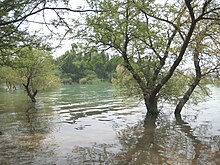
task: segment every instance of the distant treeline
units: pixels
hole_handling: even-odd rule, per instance
[[[111,79],[114,75],[115,74],[115,70],[118,64],[121,63],[121,57],[118,56],[110,57],[110,55],[104,52],[99,52],[93,47],[88,48],[85,51],[85,47],[81,47],[81,45],[72,44],[72,49],[68,51],[57,59],[60,65],[61,73],[61,81],[64,83],[79,83],[83,84],[87,83],[96,83],[100,81],[111,81]]]

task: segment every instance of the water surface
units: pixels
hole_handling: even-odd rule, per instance
[[[169,106],[164,107],[162,113],[156,120],[145,118],[146,110],[143,103],[134,98],[126,99],[119,96],[114,88],[109,84],[87,85],[79,85],[67,85],[55,90],[39,93],[36,104],[31,103],[23,91],[7,92],[1,87],[0,92],[0,130],[2,133],[0,136],[0,164],[35,164],[58,164],[62,165],[69,164],[138,164],[209,164],[211,165],[220,164],[220,87],[210,87],[214,94],[207,101],[195,106],[188,107],[183,111],[182,115],[176,118],[173,114],[173,108]]]

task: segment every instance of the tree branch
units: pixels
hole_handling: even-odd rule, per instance
[[[24,20],[30,16],[34,15],[41,12],[45,10],[60,10],[72,12],[82,13],[89,12],[106,12],[102,10],[94,10],[90,9],[80,10],[76,10],[69,8],[65,7],[61,8],[51,7],[44,7],[35,11],[32,11],[28,14],[16,19],[10,21],[2,22],[1,21],[0,26],[4,26],[15,23],[19,22]]]

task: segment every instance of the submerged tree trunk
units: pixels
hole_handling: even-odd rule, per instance
[[[36,97],[37,91],[38,90],[31,90],[28,85],[23,84],[23,86],[24,86],[26,91],[27,91],[28,96],[30,97],[32,102],[36,102],[35,95]]]
[[[193,82],[185,93],[184,95],[179,101],[175,109],[175,114],[180,114],[185,104],[186,104],[194,90],[199,83],[200,79],[196,79],[195,78],[194,83]]]
[[[196,59],[198,60],[193,59],[195,60],[194,61],[196,69],[195,68],[196,72],[196,76],[193,82],[189,87],[188,89],[184,94],[184,95],[179,101],[175,109],[175,114],[180,114],[184,106],[187,102],[195,89],[199,83],[201,79],[201,70],[199,64],[198,55]],[[195,56],[194,57],[195,59]]]
[[[35,96],[36,96],[38,91],[33,89],[31,89],[30,85],[31,79],[31,75],[29,75],[27,80],[27,84],[23,84],[23,86],[24,86],[26,91],[32,102],[36,102]]]
[[[147,116],[151,116],[152,115],[157,117],[159,113],[157,104],[158,102],[158,101],[157,97],[151,97],[144,95],[145,107],[146,105],[147,111]]]

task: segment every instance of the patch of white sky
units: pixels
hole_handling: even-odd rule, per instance
[[[49,22],[57,18],[55,11],[51,10],[47,10],[45,11],[40,13],[36,15],[34,15],[28,18],[28,21],[30,21],[28,24],[29,31],[33,33],[36,32],[41,36],[43,37],[47,37],[47,35],[51,35],[51,32],[53,37],[49,41],[53,47],[60,46],[53,51],[53,55],[55,58],[58,57],[63,54],[67,51],[71,49],[71,44],[74,42],[71,40],[64,39],[60,44],[60,40],[56,37],[58,37],[62,38],[64,36],[66,29],[66,27],[60,27],[60,26],[56,28],[52,25],[51,26]],[[69,4],[71,9],[75,10],[80,9],[86,8],[87,3],[86,2],[85,0],[70,0],[70,2]],[[80,16],[80,14],[76,12],[72,12],[68,14],[67,13],[66,19],[78,19]],[[59,3],[56,7],[61,8],[65,6],[61,3]],[[54,7],[53,3],[52,5],[48,7]],[[46,25],[43,23],[45,22],[49,23]]]

